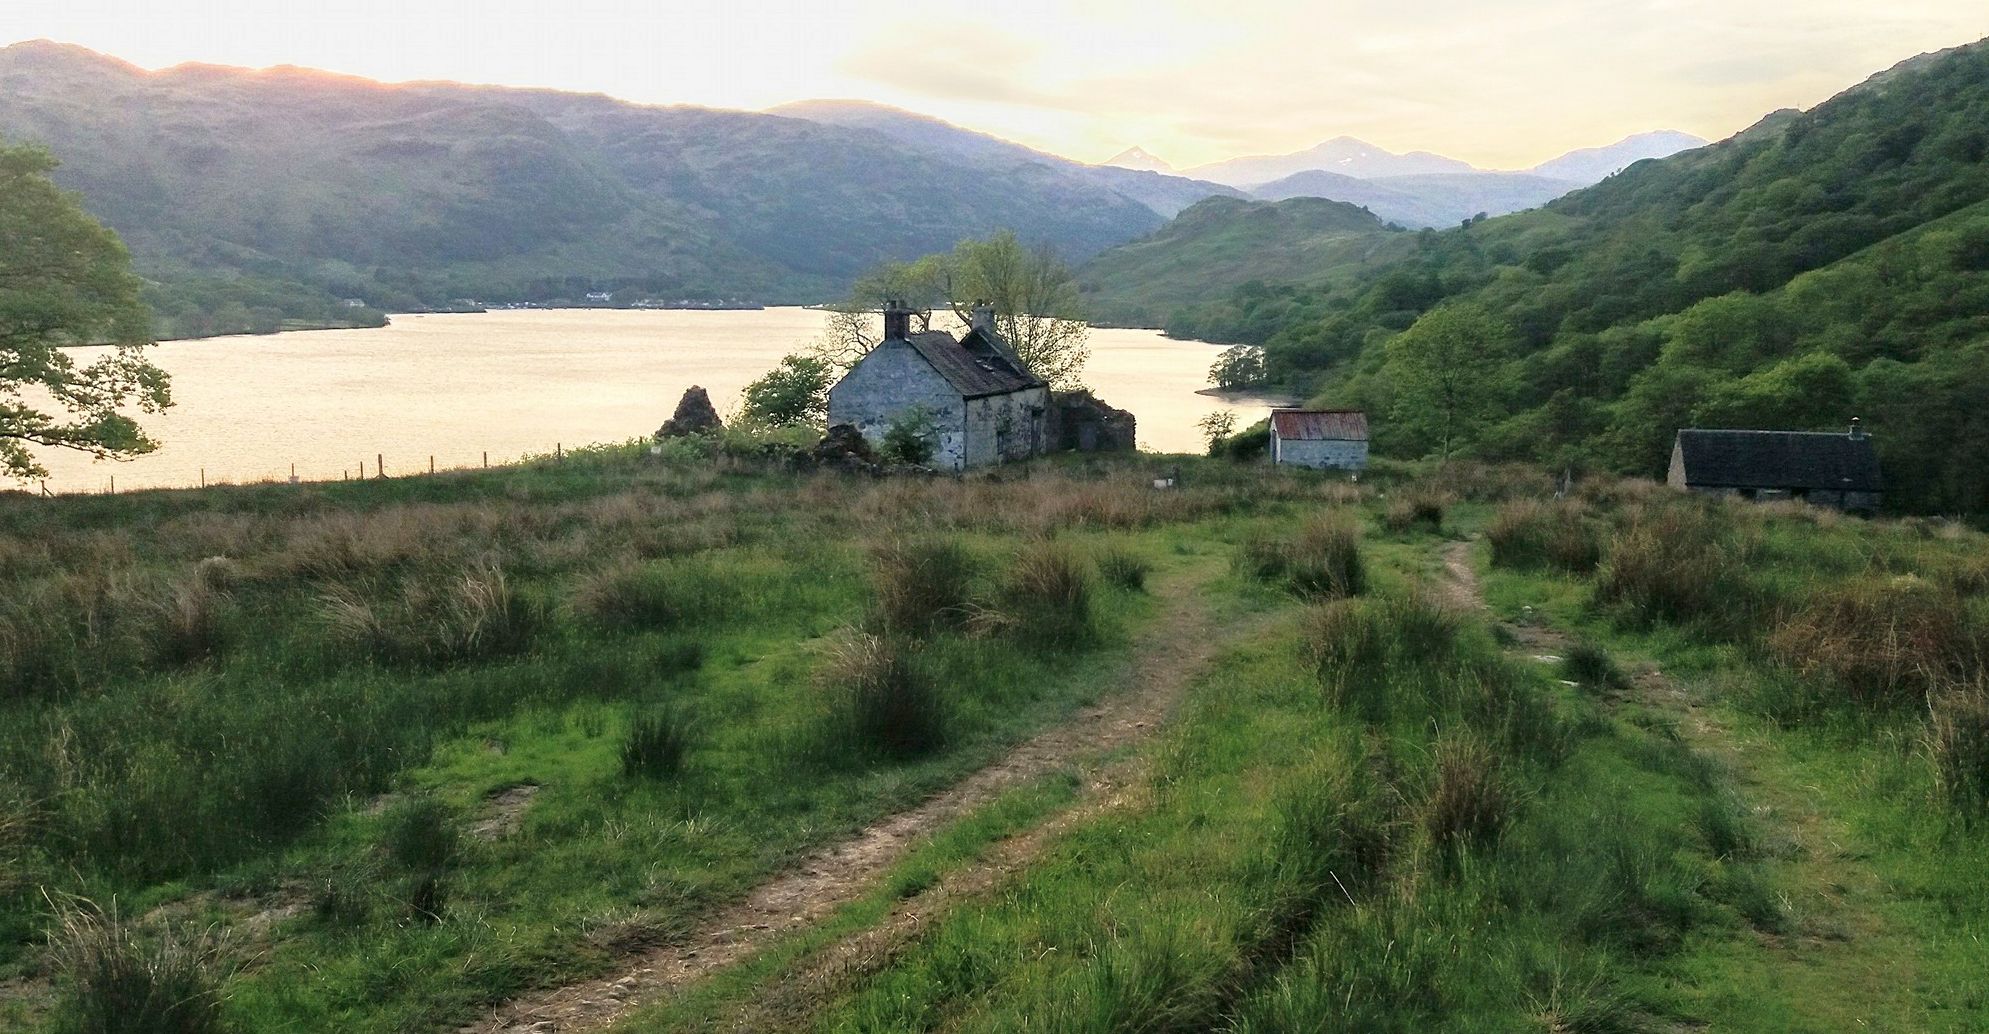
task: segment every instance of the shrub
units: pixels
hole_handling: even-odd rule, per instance
[[[1494,565],[1516,569],[1554,569],[1584,575],[1594,571],[1603,557],[1600,532],[1578,503],[1522,500],[1500,505],[1486,531]]]
[[[1440,739],[1435,748],[1435,769],[1423,812],[1423,824],[1434,845],[1446,851],[1490,845],[1501,835],[1511,819],[1515,803],[1507,787],[1496,755],[1486,746],[1471,736],[1453,735]]]
[[[1936,788],[1941,801],[1966,823],[1989,817],[1989,691],[1979,685],[1943,692],[1931,700],[1927,742],[1934,768]]]
[[[956,626],[965,620],[970,610],[971,584],[975,571],[974,559],[956,539],[929,538],[893,542],[873,550],[871,572],[876,624],[886,634],[925,635],[937,628]]]
[[[683,716],[671,709],[662,709],[636,716],[632,721],[621,748],[620,757],[624,775],[631,778],[665,778],[677,775],[682,769],[692,745],[691,727]]]
[[[1827,680],[1860,706],[1876,707],[1923,702],[1934,688],[1965,674],[1975,648],[1956,596],[1913,576],[1886,579],[1862,579],[1817,591],[1797,613],[1780,623],[1768,637],[1770,654],[1802,678]]]
[[[890,462],[912,465],[923,465],[931,460],[935,452],[933,415],[923,407],[914,407],[890,425],[883,438],[880,453]]]
[[[837,742],[852,749],[903,758],[926,754],[944,745],[948,715],[945,700],[916,655],[903,641],[857,633],[838,646],[818,673],[818,681],[831,696],[832,732]]]
[[[86,903],[61,909],[50,935],[52,962],[63,988],[58,1021],[75,1034],[209,1034],[225,1030],[219,985],[225,944],[211,934],[197,935],[171,931],[151,937],[142,936],[129,922]]]
[[[1043,542],[1028,547],[1015,558],[1001,585],[999,603],[1004,624],[1031,644],[1054,647],[1069,647],[1089,642],[1096,634],[1092,605],[1093,579],[1089,564],[1071,548],[1058,542]]]
[[[1122,589],[1133,592],[1144,592],[1146,580],[1151,571],[1152,565],[1146,558],[1126,551],[1114,549],[1102,553],[1097,560],[1098,571],[1105,581]]]
[[[1605,648],[1591,642],[1581,641],[1569,648],[1561,663],[1562,677],[1593,690],[1620,689],[1628,685],[1627,677]]]

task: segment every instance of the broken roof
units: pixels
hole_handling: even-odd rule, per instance
[[[1277,410],[1272,413],[1272,429],[1277,438],[1287,441],[1309,440],[1368,441],[1368,428],[1364,412],[1352,410]]]
[[[1004,354],[975,354],[944,331],[929,331],[909,336],[907,341],[953,388],[967,398],[988,396],[1044,386],[1043,382]]]
[[[1687,429],[1678,431],[1677,443],[1682,455],[1686,484],[1695,487],[1829,490],[1871,492],[1882,491],[1882,477],[1872,437],[1862,434],[1776,431]]]

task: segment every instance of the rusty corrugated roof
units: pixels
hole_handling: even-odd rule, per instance
[[[1369,438],[1365,412],[1349,410],[1314,411],[1302,410],[1277,410],[1272,413],[1272,427],[1277,438],[1288,441],[1301,440],[1322,440],[1365,441]]]

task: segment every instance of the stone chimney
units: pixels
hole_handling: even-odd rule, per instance
[[[911,310],[906,303],[896,300],[887,300],[883,311],[884,329],[883,340],[908,340],[910,332]]]
[[[972,309],[970,327],[974,329],[994,330],[995,324],[995,310],[991,302],[983,300],[975,303]]]
[[[1849,437],[1853,440],[1858,440],[1864,438],[1865,434],[1861,425],[1861,419],[1857,417],[1853,417],[1850,422]]]

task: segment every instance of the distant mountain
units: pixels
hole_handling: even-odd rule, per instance
[[[1160,173],[1172,173],[1176,171],[1170,164],[1140,147],[1136,146],[1127,149],[1100,164],[1107,166]]]
[[[909,146],[880,132],[769,114],[636,105],[601,96],[436,83],[393,85],[293,68],[258,71],[192,65],[151,73],[77,47],[36,41],[0,49],[0,137],[46,144],[63,163],[56,177],[128,241],[140,273],[159,283],[152,296],[171,334],[267,329],[350,296],[382,308],[414,308],[466,297],[495,301],[576,298],[593,289],[645,296],[810,301],[837,294],[856,273],[881,260],[912,258],[1003,227],[1053,245],[1075,261],[1158,228],[1169,191],[1186,199],[1211,189],[1124,169],[1083,177],[1062,166],[1001,160],[991,144],[976,158],[959,137],[935,132],[926,146]]]
[[[1251,188],[1306,171],[1321,170],[1361,179],[1393,176],[1440,173],[1469,173],[1477,170],[1467,163],[1423,151],[1398,154],[1354,138],[1342,136],[1303,151],[1277,156],[1259,156],[1238,158],[1184,170],[1183,175],[1244,188]]]
[[[1666,130],[1634,135],[1607,146],[1575,150],[1530,169],[1533,175],[1585,185],[1595,183],[1641,160],[1669,157],[1674,154],[1707,145],[1707,140],[1688,133]]]
[[[1176,309],[1214,300],[1253,280],[1291,282],[1323,278],[1374,259],[1392,242],[1409,236],[1390,232],[1373,214],[1353,205],[1316,198],[1298,198],[1273,204],[1215,196],[1188,209],[1154,235],[1104,252],[1079,270],[1080,285],[1095,320],[1112,325],[1161,326]]]
[[[768,113],[879,133],[903,145],[925,153],[946,155],[993,170],[1024,164],[1066,175],[1075,183],[1107,189],[1145,205],[1166,219],[1210,195],[1241,195],[1225,185],[1113,165],[1089,165],[955,125],[939,119],[872,102],[848,100],[810,100],[771,108]]]
[[[1484,172],[1410,175],[1362,179],[1314,169],[1257,187],[1252,193],[1257,198],[1276,201],[1294,197],[1321,197],[1365,207],[1383,220],[1411,228],[1454,226],[1479,214],[1500,215],[1535,207],[1578,188],[1582,184],[1528,174]]]

